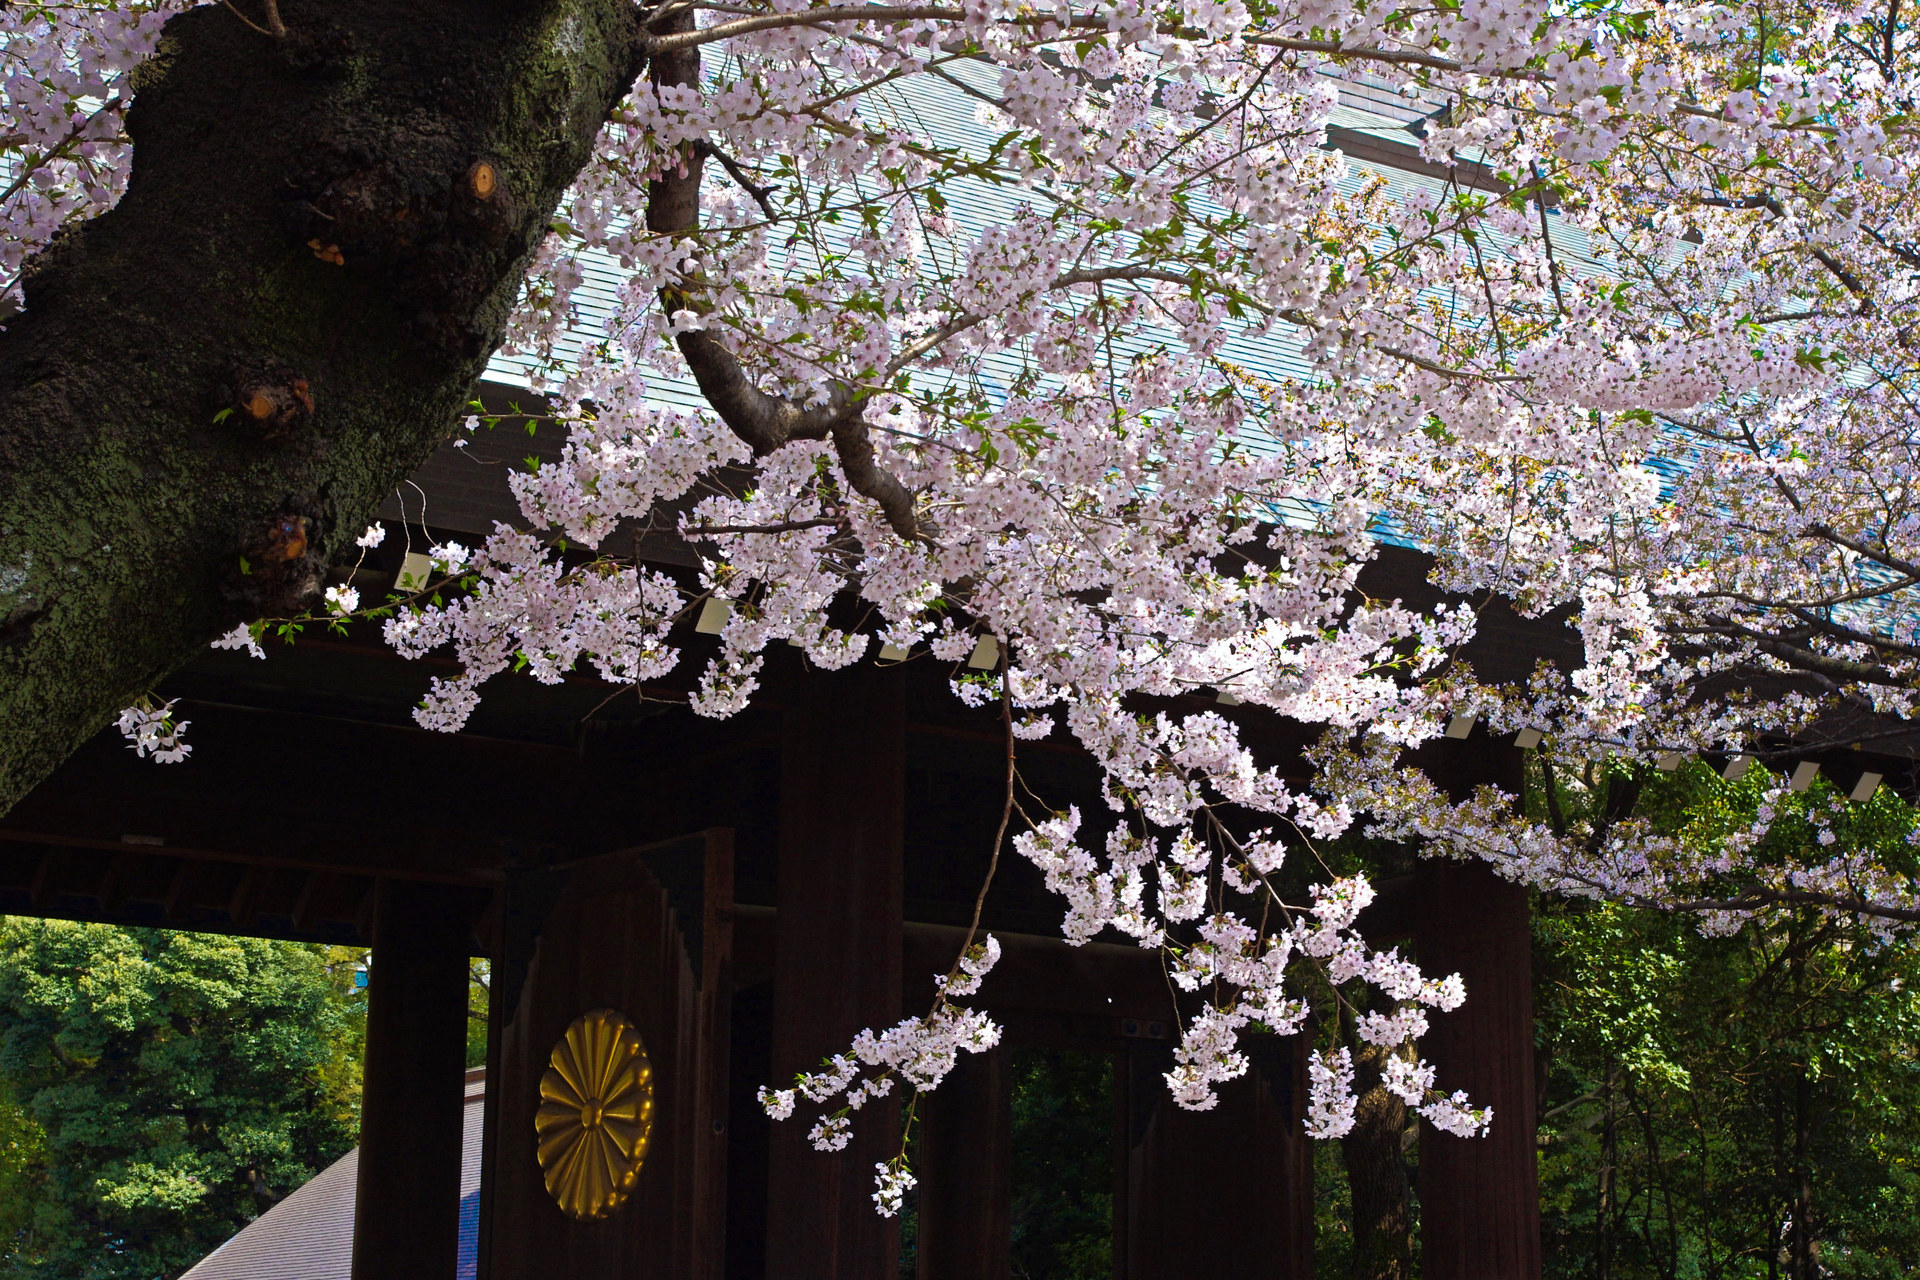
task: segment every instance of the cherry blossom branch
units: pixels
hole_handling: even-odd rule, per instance
[[[0,191],[0,205],[9,200],[33,179],[34,174],[49,164],[64,157],[84,140],[94,121],[103,115],[124,113],[128,103],[123,97],[116,95],[93,113],[71,127],[66,135],[33,160],[21,160],[18,175]]]
[[[1882,587],[1838,594],[1811,606],[1805,603],[1759,597],[1743,592],[1706,592],[1689,598],[1690,600],[1733,601],[1762,613],[1784,613],[1798,620],[1806,628],[1843,643],[1859,645],[1908,658],[1920,658],[1920,646],[1904,643],[1868,630],[1841,625],[1815,611],[1819,608],[1828,609],[1905,592],[1920,584],[1912,580],[1902,580]]]
[[[764,524],[751,524],[691,525],[683,526],[680,531],[683,535],[706,537],[730,534],[776,534],[825,527],[845,527],[846,521],[840,517],[804,519]]]
[[[759,456],[765,456],[794,440],[831,438],[843,473],[854,490],[876,502],[895,533],[906,541],[924,541],[927,536],[914,512],[915,496],[889,471],[879,464],[857,400],[842,383],[830,383],[819,403],[801,407],[785,396],[771,395],[757,388],[733,353],[699,327],[682,327],[675,340],[705,398],[726,424]],[[661,173],[648,185],[647,228],[656,234],[683,235],[697,230],[704,151],[689,144],[678,169]],[[656,86],[690,87],[699,84],[699,42],[672,44],[664,36],[650,45],[650,78]],[[673,313],[685,312],[691,299],[678,289],[662,289],[662,300]],[[694,17],[689,10],[669,25],[690,25]]]
[[[676,52],[763,31],[857,22],[961,21],[965,16],[963,11],[943,6],[824,6],[787,13],[761,14],[715,25],[711,27],[646,38],[642,41],[643,50],[651,55]]]
[[[943,6],[827,5],[788,13],[756,14],[702,29],[643,38],[643,53],[668,53],[765,31],[853,23],[902,23],[922,21],[965,22],[969,16],[964,10]],[[1345,44],[1341,42],[1243,33],[1238,38],[1247,45],[1332,58],[1407,67],[1530,84],[1553,84],[1555,78],[1543,69],[1470,63],[1416,50]],[[1105,29],[1110,25],[1106,15],[1076,14],[1064,18],[1034,13],[1013,20],[1017,26],[1049,22],[1068,30]],[[1727,111],[1683,101],[1672,104],[1676,113],[1714,121],[1724,121]],[[1775,121],[1774,128],[1831,135],[1838,130],[1813,120]],[[1205,31],[1176,24],[1159,24],[1156,33],[1188,39],[1205,38]]]
[[[1907,687],[1911,683],[1880,665],[1824,655],[1771,633],[1730,621],[1678,624],[1675,630],[1686,635],[1709,634],[1744,640],[1760,651],[1799,670],[1845,682],[1854,682],[1897,688]]]
[[[1815,523],[1807,527],[1806,532],[1811,536],[1820,538],[1851,551],[1897,572],[1915,581],[1920,581],[1920,562],[1897,556],[1885,549],[1842,534],[1825,524]]]
[[[222,0],[227,8],[245,25],[259,34],[278,39],[286,38],[288,32],[279,14],[277,0],[262,0],[267,25],[263,26],[248,18],[233,4],[233,0]]]
[[[1779,890],[1755,886],[1727,899],[1691,899],[1676,901],[1665,901],[1625,895],[1620,900],[1634,906],[1674,912],[1721,912],[1746,913],[1772,906],[1808,906],[1905,923],[1920,923],[1920,908],[1897,907],[1856,897],[1802,890]]]
[[[1142,265],[1126,265],[1103,268],[1080,269],[1060,274],[1034,291],[1051,292],[1081,284],[1126,281],[1149,281],[1189,286],[1194,282],[1190,274]],[[927,334],[903,347],[887,365],[879,380],[883,382],[917,359],[936,349],[950,339],[986,321],[989,317],[975,312],[964,312]]]
[[[777,221],[779,216],[770,199],[774,186],[754,183],[744,166],[730,155],[704,139],[695,144],[706,155],[718,161],[741,189],[753,199],[770,221]]]
[[[826,5],[787,13],[758,14],[694,31],[651,37],[643,43],[647,52],[670,52],[765,31],[855,22],[894,23],[922,21],[964,22],[969,16],[965,10],[944,6]],[[1484,68],[1413,50],[1394,50],[1371,46],[1351,46],[1332,41],[1253,35],[1243,35],[1245,43],[1273,49],[1436,70],[1533,81],[1550,81],[1546,73],[1528,69]],[[1105,28],[1110,24],[1105,15],[1076,13],[1063,20],[1054,15],[1034,13],[1018,20],[1029,25],[1047,21],[1072,29]],[[1164,23],[1157,30],[1163,34],[1201,36],[1200,30]]]
[[[1000,707],[1005,749],[1005,786],[1003,804],[992,848],[988,869],[978,892],[968,930],[962,949],[963,955],[971,950],[983,912],[985,900],[995,877],[1002,849],[1016,802],[1016,737],[1012,718],[1011,647],[1007,642],[997,640],[1000,662]],[[948,975],[950,979],[958,972],[957,968]]]

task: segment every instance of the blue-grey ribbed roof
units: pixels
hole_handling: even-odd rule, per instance
[[[1419,158],[1417,127],[1438,109],[1376,75],[1343,68],[1335,78],[1338,100],[1329,120],[1329,146],[1345,152],[1350,166],[1341,187],[1351,194],[1383,179],[1395,193],[1425,192],[1438,197],[1460,179]],[[1001,68],[985,61],[960,61],[944,68],[946,79],[922,75],[885,85],[863,100],[863,111],[912,124],[938,145],[984,159],[1004,131],[978,116],[984,101],[998,101]],[[578,255],[584,278],[573,295],[568,333],[556,354],[562,359],[603,340],[626,274],[612,254],[591,249]],[[1276,386],[1316,382],[1297,334],[1283,327],[1263,335],[1230,337],[1219,353],[1257,381]],[[1014,184],[993,184],[966,177],[945,188],[949,216],[970,238],[992,225],[1005,223],[1021,206],[1039,202],[1038,194]],[[1556,215],[1552,217],[1555,253],[1570,271],[1600,272],[1585,236]],[[987,356],[972,377],[992,399],[1012,383],[1022,364],[1020,352],[1009,350]],[[666,408],[703,409],[708,407],[690,378],[650,377],[649,398]],[[496,354],[487,369],[489,383],[527,389],[538,381],[531,356]],[[1116,345],[1119,358],[1130,358],[1175,341],[1174,334],[1147,331]],[[1393,522],[1381,521],[1373,535],[1383,541],[1412,545]],[[1275,509],[1273,515],[1282,522],[1313,521],[1312,512]],[[1495,254],[1508,247],[1503,237],[1483,230],[1479,241]],[[1239,447],[1260,449],[1262,441],[1243,436]]]
[[[1398,92],[1384,78],[1347,72],[1337,80],[1338,102],[1329,121],[1336,148],[1347,152],[1351,169],[1342,187],[1352,193],[1382,178],[1396,191],[1443,193],[1450,181],[1417,159],[1418,136],[1411,129],[1436,107]],[[987,157],[1003,130],[976,117],[983,99],[999,99],[1000,68],[984,61],[950,63],[944,73],[958,84],[923,74],[873,90],[862,106],[873,114],[911,122],[938,144],[978,157]],[[566,357],[603,339],[626,273],[612,254],[591,249],[579,255],[584,279],[573,295],[569,330],[559,354]],[[1012,184],[991,184],[967,177],[945,188],[949,216],[970,235],[1005,221],[1021,206],[1037,202],[1036,194]],[[1258,379],[1276,383],[1314,380],[1296,337],[1282,330],[1257,339],[1229,341],[1224,354]],[[1574,270],[1597,270],[1584,235],[1553,217],[1555,252]],[[527,388],[535,363],[526,355],[495,354],[486,375],[489,382]],[[707,407],[690,380],[655,378],[648,388],[659,404],[685,408]],[[989,392],[995,371],[1010,380],[1019,358],[1009,352],[987,363]],[[1500,237],[1482,232],[1481,243],[1503,248]],[[1391,154],[1404,150],[1407,167],[1398,167]],[[1143,352],[1151,343],[1144,338],[1135,345]],[[1383,144],[1355,148],[1354,142]]]

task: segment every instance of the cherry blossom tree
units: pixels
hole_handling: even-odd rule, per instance
[[[721,652],[698,673],[694,710],[725,717],[751,700],[767,645],[791,640],[827,670],[888,650],[954,664],[956,696],[1001,710],[1009,741],[1068,734],[1102,765],[1110,813],[1021,814],[1002,828],[1064,898],[1070,942],[1111,927],[1167,954],[1171,976],[1198,999],[1168,1084],[1187,1107],[1246,1069],[1241,1033],[1302,1026],[1301,972],[1375,988],[1358,1035],[1390,1050],[1383,1083],[1442,1129],[1471,1134],[1489,1122],[1410,1047],[1461,984],[1368,947],[1353,928],[1373,889],[1346,878],[1290,904],[1273,885],[1281,864],[1358,825],[1544,888],[1696,910],[1709,925],[1802,905],[1896,927],[1920,918],[1912,871],[1832,841],[1827,860],[1778,866],[1760,855],[1768,817],[1703,849],[1626,821],[1536,822],[1491,787],[1455,804],[1404,756],[1464,716],[1538,744],[1547,768],[1874,741],[1904,735],[1920,682],[1914,364],[1918,38],[1893,4],[1713,2],[1654,7],[1468,0],[1393,7],[1350,0],[881,4],[754,0],[503,0],[372,15],[326,0],[241,0],[189,10],[131,0],[7,8],[1,283],[24,307],[0,342],[0,796],[10,800],[115,713],[142,749],[176,760],[185,748],[165,707],[127,703],[208,640],[248,645],[265,617],[360,610],[350,592],[315,598],[384,493],[450,430],[487,355],[501,345],[532,363],[572,434],[562,459],[515,478],[522,524],[434,554],[462,591],[400,605],[385,634],[404,655],[450,648],[462,673],[431,681],[420,723],[457,730],[493,675],[518,661],[546,681],[586,664],[614,683],[654,681],[682,661],[672,628],[696,611],[723,616]],[[940,982],[932,1014],[876,1032],[766,1104],[822,1107],[815,1143],[843,1146],[852,1111],[901,1082],[924,1089],[998,1030],[965,1007],[997,951],[981,937]],[[1356,168],[1327,138],[1340,83],[1365,73],[1420,105],[1426,185]],[[1584,661],[1516,685],[1483,680],[1459,657],[1490,597],[1576,628]],[[1426,549],[1451,602],[1423,610],[1357,590],[1384,538]],[[1312,784],[1289,780],[1242,742],[1242,713],[1322,726]],[[1353,1124],[1352,1063],[1344,1051],[1314,1063],[1310,1130],[1337,1137]],[[671,530],[705,557],[693,585],[617,553],[614,530]],[[591,263],[623,281],[605,329],[580,342],[569,305]],[[1167,697],[1200,691],[1247,710],[1167,711]],[[890,1212],[912,1175],[883,1166],[875,1202]],[[696,386],[704,409],[672,408],[666,385]],[[867,611],[851,629],[827,614],[848,597]]]

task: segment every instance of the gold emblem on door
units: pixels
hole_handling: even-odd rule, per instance
[[[603,1219],[619,1209],[631,1192],[647,1152],[654,1111],[653,1071],[642,1039],[630,1020],[613,1009],[598,1009],[577,1017],[554,1048],[540,1084],[541,1102],[535,1117],[538,1157],[548,1191],[565,1214],[582,1222]]]

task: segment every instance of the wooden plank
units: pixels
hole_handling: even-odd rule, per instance
[[[772,1063],[774,1080],[783,1081],[846,1049],[858,1030],[891,1026],[901,1015],[902,846],[905,763],[905,684],[901,670],[865,666],[830,674],[815,672],[799,684],[784,718],[779,797],[778,872]],[[806,1139],[809,1122],[775,1124],[771,1136],[767,1250],[770,1277],[832,1277],[836,1280],[896,1280],[897,1223],[875,1214],[871,1200],[875,1165],[898,1153],[897,1100],[893,1097],[860,1111],[852,1144],[838,1153],[816,1153]]]

